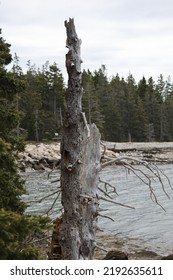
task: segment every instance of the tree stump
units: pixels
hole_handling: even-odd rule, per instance
[[[73,19],[69,19],[69,22],[65,21],[65,25],[67,34],[67,38],[66,45],[69,50],[66,56],[66,66],[68,74],[68,87],[65,96],[65,112],[61,145],[61,185],[62,191],[63,221],[60,230],[59,239],[59,243],[61,247],[62,254],[62,258],[71,260],[86,259],[93,259],[95,244],[95,234],[97,226],[98,204],[99,206],[97,193],[99,180],[98,175],[100,167],[100,132],[94,124],[88,126],[85,115],[82,111],[81,98],[82,100],[82,82],[80,50],[81,41],[77,35]]]

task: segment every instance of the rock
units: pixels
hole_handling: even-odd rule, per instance
[[[19,166],[20,171],[25,172],[26,170],[26,166],[24,162],[21,162],[20,161]]]
[[[135,251],[135,252],[131,254],[130,258],[133,259],[148,260],[160,259],[160,256],[156,253],[152,251],[144,249],[143,250],[137,251]]]
[[[112,251],[109,251],[105,257],[102,259],[107,260],[128,260],[128,255],[125,253],[120,251],[114,250],[110,250]]]
[[[29,168],[37,170],[46,170],[50,169],[59,168],[60,158],[61,160],[60,147],[60,143],[47,144],[43,143],[39,143],[34,144],[27,144],[25,148],[25,151],[19,154],[19,167],[21,171],[25,171],[25,169]]]
[[[58,168],[59,168],[59,167],[61,160],[60,159],[58,160],[53,160],[55,159],[51,160],[48,159],[47,161],[49,165],[49,166],[51,169]]]
[[[45,167],[49,167],[48,160],[48,159],[44,157],[40,159],[39,162],[41,164]]]
[[[167,256],[161,258],[161,260],[173,260],[173,254],[171,254]]]
[[[35,162],[35,164],[33,166],[34,169],[38,171],[41,170],[45,170],[44,166],[38,162]]]

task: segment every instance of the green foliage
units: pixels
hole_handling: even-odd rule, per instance
[[[54,136],[54,133],[60,131],[62,125],[61,122],[61,117],[60,113],[63,108],[64,83],[62,75],[58,67],[55,63],[50,66],[48,61],[43,65],[42,70],[35,68],[35,65],[31,65],[28,61],[28,71],[24,77],[25,81],[25,89],[20,96],[19,105],[19,109],[24,113],[24,117],[21,122],[21,127],[27,130],[28,134],[28,140],[34,140],[39,141],[46,138],[51,140]]]
[[[83,109],[86,113],[89,123],[91,118],[100,129],[103,140],[119,142],[134,141],[140,142],[145,141],[173,141],[172,124],[172,100],[173,86],[170,81],[170,76],[165,82],[161,74],[156,84],[151,77],[147,82],[144,76],[137,85],[131,73],[125,80],[117,75],[108,80],[105,67],[103,65],[99,70],[92,73],[88,70],[83,72],[83,84],[84,90],[83,105]],[[99,118],[93,118],[95,112]],[[97,107],[92,105],[97,104]]]
[[[24,182],[20,177],[17,166],[17,158],[18,152],[24,150],[24,142],[22,138],[16,136],[14,132],[18,130],[22,113],[19,109],[18,98],[24,88],[23,76],[18,65],[13,68],[13,72],[8,72],[4,66],[11,62],[10,45],[8,44],[0,37],[0,121],[0,198],[0,259],[38,259],[40,256],[38,247],[32,245],[30,241],[33,232],[42,233],[47,227],[48,218],[38,217],[30,217],[24,214],[27,205],[22,201],[21,197],[25,192]]]
[[[99,99],[97,95],[97,91],[95,86],[94,83],[92,74],[88,71],[89,72],[84,71],[83,74],[83,96],[82,103],[83,111],[85,112],[87,120],[89,124],[94,123],[96,123],[101,133],[103,132],[103,128],[104,118],[101,112],[101,109],[99,103]]]
[[[13,106],[11,106],[9,101],[7,99],[1,98],[0,99],[0,120],[1,118],[0,126],[0,137],[2,137],[8,140],[9,134],[12,130],[14,128],[17,126],[20,116],[19,115],[16,111]]]
[[[9,53],[9,44],[6,44],[4,40],[0,37],[1,46],[3,51],[0,55],[4,64],[1,64],[0,73],[0,79],[2,82],[0,89],[0,120],[1,118],[0,127],[0,209],[14,211],[18,213],[23,213],[25,209],[25,204],[21,201],[20,196],[25,193],[24,185],[18,173],[16,163],[16,158],[19,145],[17,140],[12,136],[11,131],[16,128],[20,118],[20,113],[16,111],[14,102],[14,98],[17,91],[18,90],[15,84],[15,81],[13,76],[5,70],[4,65],[8,62],[10,62],[9,57],[11,57]],[[4,49],[2,46],[4,43]]]
[[[4,67],[4,66],[9,64],[11,62],[12,58],[12,57],[10,53],[10,47],[11,45],[5,42],[5,41],[1,36],[0,38],[0,67]],[[1,33],[1,28],[0,30],[0,35]]]
[[[8,210],[17,212],[18,213],[23,213],[26,207],[22,200],[20,199],[21,195],[25,193],[25,190],[23,185],[23,181],[17,171],[17,167],[15,162],[15,158],[12,153],[11,146],[10,144],[5,142],[1,139],[0,140],[0,209]]]
[[[30,259],[37,259],[41,258],[40,253],[38,249],[34,244],[33,240],[35,235],[40,235],[48,228],[47,224],[50,220],[48,218],[39,216],[32,217],[25,215],[21,215],[14,212],[7,211],[1,210],[0,213],[0,229],[1,227],[0,236],[0,260],[7,259],[15,260]]]

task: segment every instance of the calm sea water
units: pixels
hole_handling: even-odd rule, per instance
[[[173,253],[173,191],[170,186],[166,177],[162,175],[165,190],[169,196],[169,199],[164,192],[161,184],[158,179],[153,181],[152,186],[158,202],[165,210],[151,200],[149,187],[142,182],[139,178],[132,173],[128,174],[122,166],[106,167],[100,174],[101,179],[108,182],[116,188],[118,195],[113,194],[113,198],[117,202],[134,207],[136,209],[131,209],[113,204],[105,201],[100,201],[100,208],[107,209],[101,213],[112,218],[114,221],[101,217],[99,219],[99,225],[105,234],[131,240],[131,243],[139,244],[139,248],[151,250],[160,254]],[[59,171],[51,173],[49,177],[47,172],[37,172],[33,171],[22,175],[26,181],[26,188],[28,192],[28,196],[24,196],[24,200],[31,202],[27,210],[28,213],[33,214],[45,214],[49,212],[53,218],[57,216],[61,213],[61,208],[60,198],[57,198],[57,194],[52,195],[57,189],[59,182],[53,182],[60,177]],[[173,187],[173,165],[159,165],[160,170],[168,177]],[[38,201],[44,196],[49,196],[41,202],[33,202]],[[53,210],[51,208],[52,204],[56,200]],[[142,179],[146,181],[146,179],[141,172]],[[104,183],[100,186],[104,189]],[[136,167],[138,170],[139,166]]]

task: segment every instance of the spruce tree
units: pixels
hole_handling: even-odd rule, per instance
[[[82,77],[83,95],[82,102],[83,110],[85,113],[89,124],[94,123],[96,124],[99,129],[99,130],[102,134],[103,130],[104,121],[104,117],[101,113],[100,105],[99,102],[99,98],[97,94],[96,87],[95,87],[92,73],[89,71],[85,71],[84,69]]]
[[[11,62],[12,58],[10,54],[10,45],[0,36],[0,121],[0,196],[0,259],[39,259],[39,252],[38,248],[32,245],[29,241],[30,240],[34,231],[41,232],[46,228],[47,219],[38,216],[36,217],[31,217],[24,214],[27,205],[21,200],[21,195],[25,193],[24,183],[19,174],[17,166],[17,155],[20,149],[24,147],[16,136],[15,137],[13,131],[17,128],[20,118],[20,114],[16,109],[16,102],[15,98],[19,88],[20,83],[19,82],[13,73],[6,70],[6,66]]]
[[[16,161],[16,157],[18,148],[17,144],[17,140],[12,134],[12,130],[16,128],[20,117],[19,113],[16,110],[14,100],[17,90],[15,83],[14,76],[4,68],[11,62],[10,49],[10,45],[5,42],[1,36],[0,39],[0,86],[0,120],[1,118],[0,127],[0,208],[6,210],[14,211],[18,213],[22,213],[25,209],[25,204],[20,200],[21,195],[25,193],[25,191],[23,187],[23,183],[17,171]]]

